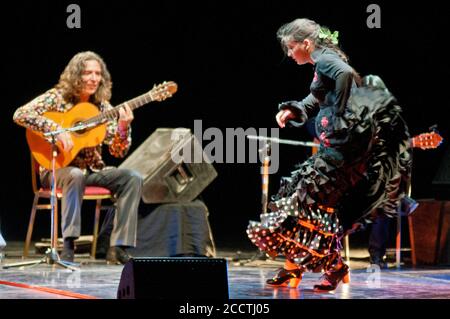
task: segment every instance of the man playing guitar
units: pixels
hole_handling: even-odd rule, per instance
[[[67,127],[65,121],[55,122],[48,114],[66,115],[77,107],[81,113],[88,106],[94,105],[99,112],[110,111],[107,120],[102,122],[102,126],[105,131],[88,147],[72,152],[76,146],[77,132],[73,134],[66,131],[56,136],[59,154],[73,154],[68,166],[58,165],[56,172],[57,188],[62,189],[62,232],[64,240],[64,247],[60,256],[62,260],[74,261],[74,240],[80,236],[81,220],[81,208],[85,185],[101,186],[108,189],[115,195],[117,210],[109,249],[106,258],[108,263],[122,264],[130,260],[125,248],[136,246],[137,211],[141,196],[143,180],[141,176],[135,171],[106,166],[102,158],[101,141],[109,147],[110,154],[119,158],[126,156],[131,144],[131,123],[133,119],[133,111],[127,103],[120,107],[114,115],[113,108],[109,102],[111,95],[111,78],[103,59],[96,53],[88,51],[76,54],[70,61],[61,75],[57,85],[16,110],[13,118],[16,123],[28,129],[31,133],[41,138],[41,134]],[[51,173],[39,159],[41,184],[49,186]],[[36,151],[35,158],[41,153],[45,156],[51,155]],[[50,143],[44,143],[47,148]]]

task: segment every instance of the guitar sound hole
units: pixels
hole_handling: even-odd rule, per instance
[[[82,135],[87,132],[87,129],[83,129],[81,130],[73,131],[72,133],[76,135]],[[80,121],[81,122],[78,122],[74,123],[74,127],[85,124],[86,123],[84,123]]]

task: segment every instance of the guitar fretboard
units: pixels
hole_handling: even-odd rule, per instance
[[[96,116],[82,122],[82,124],[87,125],[95,123],[103,123],[107,121],[111,121],[117,119],[119,116],[119,109],[127,104],[128,104],[131,109],[132,110],[136,109],[147,103],[154,101],[150,91],[146,93],[118,105],[111,110],[107,111],[101,113]]]

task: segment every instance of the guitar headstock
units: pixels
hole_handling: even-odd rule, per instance
[[[437,132],[431,132],[429,133],[423,133],[412,138],[412,147],[414,147],[424,149],[434,149],[436,148],[442,143],[443,139]]]
[[[176,83],[172,81],[168,81],[170,82],[164,82],[158,85],[155,85],[149,93],[153,99],[151,100],[162,101],[170,97],[177,91],[177,87],[178,87]]]

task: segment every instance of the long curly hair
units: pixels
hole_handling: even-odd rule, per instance
[[[97,90],[94,95],[92,95],[90,99],[93,104],[100,104],[103,102],[108,102],[111,97],[111,93],[112,83],[110,74],[103,59],[98,54],[91,51],[84,51],[76,54],[69,62],[60,76],[59,82],[55,87],[61,90],[63,95],[66,100],[74,103],[78,102],[83,85],[82,78],[82,73],[85,67],[85,62],[91,60],[97,61],[101,67],[102,76]]]

